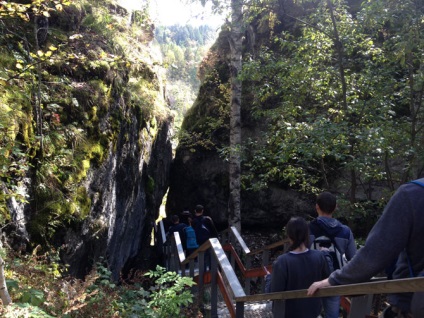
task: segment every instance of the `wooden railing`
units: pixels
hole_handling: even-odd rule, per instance
[[[257,250],[251,251],[235,227],[231,227],[221,233],[222,239],[221,239],[224,249],[227,253],[234,270],[239,270],[244,279],[244,289],[247,295],[251,293],[251,280],[258,277],[261,282],[261,291],[264,292],[265,286],[263,278],[266,274],[264,267],[266,267],[271,272],[272,268],[270,257],[271,251],[281,247],[282,253],[286,251],[288,247],[288,240],[281,240]],[[259,255],[261,253],[261,264],[254,266],[253,259]]]
[[[189,256],[186,258],[183,250],[178,232],[175,232],[171,242],[163,241],[167,260],[167,269],[177,271],[183,275],[187,275],[193,278],[197,284],[193,290],[197,295],[197,301],[203,300],[204,286],[210,283],[211,297],[210,318],[218,317],[217,307],[218,303],[218,287],[232,318],[244,318],[245,303],[272,301],[274,302],[273,308],[278,312],[284,312],[284,299],[307,298],[307,290],[298,290],[275,293],[264,293],[251,295],[241,285],[235,272],[235,265],[237,265],[245,279],[265,274],[258,269],[247,269],[240,258],[247,259],[258,253],[263,253],[277,247],[285,245],[287,241],[281,241],[256,251],[250,252],[240,235],[224,236],[225,250],[217,238],[210,239]],[[367,295],[408,292],[424,291],[424,277],[393,280],[383,280],[358,284],[326,287],[319,290],[313,297],[340,296],[350,296],[350,307],[349,318],[360,318],[369,317],[373,299]],[[211,252],[211,267],[209,271],[205,271],[204,263],[206,251]],[[232,244],[240,244],[243,256],[239,256]],[[228,233],[234,233],[234,229],[230,229]],[[227,247],[230,240],[232,247]],[[258,275],[251,274],[258,270]],[[197,259],[197,266],[194,265]]]
[[[324,297],[331,296],[348,295],[352,297],[352,302],[356,303],[352,308],[349,317],[352,318],[363,318],[370,314],[369,307],[365,305],[363,299],[367,299],[366,295],[394,293],[413,292],[424,291],[424,277],[415,277],[417,278],[398,279],[347,285],[326,287],[321,289],[313,296],[307,296],[307,290],[297,290],[275,293],[248,295],[234,298],[237,304],[237,308],[244,309],[244,303],[270,300],[274,301],[274,307],[277,312],[282,312],[284,305],[283,300],[292,299],[314,297]],[[237,311],[236,314],[236,318],[240,318],[244,317],[244,313]]]

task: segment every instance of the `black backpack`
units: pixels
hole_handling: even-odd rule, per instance
[[[198,218],[197,217],[194,229],[196,233],[196,238],[199,245],[201,245],[210,238],[210,231],[208,227],[205,223],[205,217],[202,216]]]
[[[330,271],[332,272],[343,267],[346,263],[343,256],[338,249],[333,239],[328,236],[318,236],[313,242],[311,248],[316,250],[320,250],[324,255],[326,259],[329,266]]]

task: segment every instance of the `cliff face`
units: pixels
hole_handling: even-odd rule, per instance
[[[157,252],[150,245],[153,226],[158,216],[159,208],[168,185],[170,165],[172,158],[172,152],[170,138],[170,122],[164,121],[158,125],[156,134],[150,136],[145,127],[141,131],[136,122],[122,124],[117,142],[116,149],[110,149],[106,161],[98,168],[90,171],[86,185],[92,203],[89,215],[79,231],[67,229],[65,242],[67,246],[64,258],[70,265],[71,274],[82,277],[91,267],[93,262],[105,257],[116,280],[122,270],[134,268],[147,268],[157,260]],[[146,138],[141,135],[146,132]]]
[[[115,136],[107,144],[104,159],[98,167],[92,166],[88,169],[86,179],[82,181],[87,192],[87,198],[91,203],[87,216],[76,230],[72,227],[65,230],[64,250],[63,259],[70,264],[70,273],[80,277],[87,273],[95,261],[104,259],[112,272],[113,278],[117,280],[121,272],[134,268],[148,268],[155,263],[157,254],[150,245],[153,226],[157,218],[163,197],[168,187],[170,166],[172,159],[171,132],[173,120],[166,107],[163,97],[163,88],[153,65],[155,57],[151,57],[147,43],[152,39],[152,29],[142,27],[135,39],[133,34],[127,35],[129,47],[123,52],[128,58],[128,65],[115,74],[108,111],[98,122],[102,133]],[[129,15],[124,9],[117,6],[110,6],[109,14],[115,14],[123,20],[129,19]],[[133,25],[128,27],[126,33],[137,27]]]
[[[182,128],[185,133],[177,148],[175,158],[172,165],[170,185],[166,209],[168,215],[177,214],[188,208],[192,211],[197,203],[205,206],[205,213],[211,216],[220,229],[227,228],[229,191],[229,185],[228,164],[225,151],[229,141],[229,124],[228,109],[230,92],[229,81],[229,64],[230,50],[228,42],[229,36],[227,28],[224,24],[217,40],[208,53],[199,70],[201,85],[197,99],[185,116]],[[241,194],[242,228],[267,228],[271,227],[280,229],[291,216],[297,214],[314,214],[313,197],[279,185],[271,185],[265,190],[258,191],[242,190]],[[242,100],[242,137],[245,142],[248,138],[258,139],[266,127],[267,123],[255,120],[249,108],[251,97],[255,92],[244,89]],[[263,44],[268,45],[270,29],[262,24],[253,22],[247,29],[243,45],[244,55],[254,55]],[[293,24],[282,19],[282,23],[278,26],[279,30],[293,28]],[[298,8],[294,6],[289,6],[288,11],[295,15]]]
[[[227,226],[229,191],[228,163],[225,157],[225,149],[228,145],[229,137],[228,124],[229,72],[229,56],[228,33],[224,27],[219,37],[200,67],[199,74],[202,82],[197,99],[186,115],[182,127],[186,134],[177,148],[175,158],[172,165],[170,185],[166,209],[168,215],[179,214],[187,207],[192,211],[197,203],[205,206],[205,213],[213,218],[219,228],[223,229]],[[287,222],[291,215],[301,214],[308,215],[314,214],[314,196],[302,193],[284,186],[271,184],[264,190],[257,191],[249,190],[242,190],[241,196],[242,202],[242,226],[249,228],[280,228]],[[258,139],[266,128],[266,122],[256,120],[249,109],[251,96],[255,92],[244,90],[242,108],[242,140]],[[259,29],[253,25],[247,31],[244,46],[245,53],[253,54],[268,37],[269,29]],[[291,24],[279,27],[292,28]]]
[[[172,165],[170,185],[166,207],[168,215],[178,214],[188,207],[192,213],[196,204],[202,204],[205,208],[205,214],[211,216],[219,229],[225,229],[228,225],[227,221],[228,215],[228,169],[227,164],[217,152],[199,149],[194,152],[179,147]],[[281,229],[292,215],[314,214],[314,196],[302,195],[300,192],[276,185],[271,185],[264,191],[242,191],[242,227],[254,229],[268,228]]]
[[[102,260],[110,267],[114,278],[118,279],[121,272],[134,268],[148,268],[158,255],[150,246],[152,230],[164,195],[168,187],[172,152],[171,139],[173,120],[164,98],[162,83],[157,66],[158,57],[152,55],[149,44],[153,37],[153,26],[146,16],[135,11],[131,14],[111,1],[75,1],[73,5],[65,7],[61,12],[53,11],[43,25],[46,30],[42,42],[35,43],[31,34],[35,20],[26,21],[6,20],[3,30],[10,37],[0,39],[9,43],[2,48],[3,55],[11,59],[20,52],[20,63],[32,63],[31,56],[23,51],[15,32],[10,32],[12,24],[28,39],[28,50],[40,45],[40,56],[50,57],[39,62],[42,67],[36,78],[42,99],[41,116],[36,118],[32,110],[36,107],[31,104],[35,99],[25,99],[26,103],[13,105],[27,121],[21,124],[14,143],[32,155],[21,160],[33,164],[25,176],[16,181],[28,201],[19,204],[9,198],[6,203],[12,218],[20,223],[16,230],[7,234],[12,238],[14,234],[26,237],[28,245],[43,243],[53,250],[57,249],[63,261],[69,264],[69,273],[81,277],[89,271],[95,262]],[[31,95],[30,86],[26,92],[26,79],[10,79],[17,82],[17,87],[2,85],[5,100],[14,94]],[[39,132],[27,123],[37,121]],[[23,88],[21,93],[15,89],[19,86]],[[10,126],[15,118],[10,117]],[[42,139],[43,144],[34,142]]]

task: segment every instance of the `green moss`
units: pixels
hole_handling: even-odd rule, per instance
[[[103,79],[107,76],[106,75],[110,69],[110,66],[108,62],[103,60],[94,60],[96,61],[91,61],[88,63],[90,75],[93,77],[97,77],[101,79]]]
[[[85,187],[79,187],[77,190],[76,195],[74,199],[74,205],[75,207],[74,212],[80,220],[84,220],[89,214],[91,206],[91,200],[88,195]]]
[[[147,184],[146,186],[146,190],[148,194],[153,194],[155,187],[155,183],[154,179],[150,176],[148,176]]]
[[[150,133],[152,136],[156,136],[158,132],[158,125],[156,117],[153,117],[150,121]]]

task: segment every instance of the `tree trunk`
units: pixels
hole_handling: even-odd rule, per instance
[[[12,301],[7,289],[4,273],[4,262],[1,256],[0,257],[0,297],[4,306],[5,306],[9,305]]]
[[[43,124],[42,119],[43,117],[41,105],[41,66],[38,62],[36,66],[37,74],[37,81],[34,85],[35,88],[34,113],[36,121],[36,129],[37,137],[39,137],[40,146],[39,153],[42,159],[44,151],[43,138]],[[34,24],[34,32],[36,52],[40,50],[38,35],[39,30],[38,23],[39,17],[35,15]]]
[[[231,103],[230,130],[230,151],[229,174],[229,184],[230,190],[229,207],[229,225],[234,226],[241,232],[241,199],[240,195],[241,185],[241,93],[242,85],[238,75],[241,70],[242,64],[242,25],[243,17],[241,0],[231,0],[231,33],[229,41],[231,50]]]

